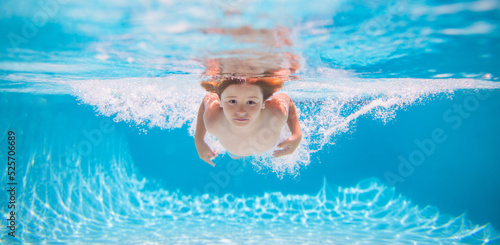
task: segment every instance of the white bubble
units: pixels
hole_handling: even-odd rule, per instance
[[[300,174],[300,170],[311,163],[310,157],[312,153],[322,150],[326,144],[335,144],[335,139],[342,134],[354,132],[357,118],[368,117],[385,122],[392,120],[400,109],[416,103],[420,103],[433,94],[450,93],[459,89],[482,88],[499,88],[498,83],[469,79],[364,79],[342,76],[333,78],[319,74],[319,77],[290,82],[286,85],[282,92],[287,93],[293,100],[297,107],[303,138],[297,150],[291,155],[278,158],[272,157],[272,153],[276,148],[251,158],[256,170],[271,171],[280,176],[288,175],[295,176]],[[166,129],[180,128],[184,125],[189,125],[188,133],[192,138],[195,129],[197,112],[202,99],[206,93],[199,85],[199,77],[192,75],[173,75],[168,77],[156,78],[131,78],[108,80],[74,81],[69,83],[74,88],[75,94],[81,102],[95,106],[97,112],[103,115],[113,117],[115,122],[123,121],[144,129],[155,127]],[[207,134],[206,141],[216,152],[223,153],[226,151],[214,136]],[[286,125],[282,130],[278,144],[287,139],[291,135]],[[255,136],[265,141],[268,135],[264,132]],[[449,77],[455,74],[437,74],[436,77]],[[331,70],[322,71],[331,74]]]

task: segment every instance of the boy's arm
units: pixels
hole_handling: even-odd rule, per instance
[[[204,141],[205,133],[206,135],[206,129],[205,127],[203,118],[205,110],[204,101],[202,101],[199,108],[197,118],[197,123],[195,133],[195,142]]]
[[[290,98],[290,104],[288,116],[287,123],[292,134],[292,136],[300,137],[301,138],[302,136],[299,122],[298,117],[297,110],[292,100]]]
[[[209,146],[208,146],[204,140],[205,135],[207,130],[206,129],[204,121],[205,105],[206,100],[208,95],[206,96],[205,96],[201,104],[200,105],[197,117],[197,124],[195,132],[195,144],[199,157],[204,161],[208,163],[213,166],[215,166],[211,159],[215,157],[216,156],[216,152],[212,151]]]
[[[297,148],[302,140],[302,136],[299,122],[297,110],[292,100],[287,96],[289,100],[288,116],[287,120],[287,124],[292,134],[289,138],[276,146],[284,149],[274,151],[273,156],[276,157],[280,157],[286,155],[292,154]]]

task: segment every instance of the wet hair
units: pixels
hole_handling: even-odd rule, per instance
[[[263,94],[263,100],[265,101],[270,98],[273,94],[283,87],[284,82],[282,79],[273,77],[248,78],[243,78],[232,77],[228,78],[225,78],[221,80],[214,79],[207,81],[202,81],[201,85],[206,91],[216,93],[218,94],[219,98],[221,98],[221,95],[225,89],[231,85],[237,84],[241,84],[246,83],[259,86]]]

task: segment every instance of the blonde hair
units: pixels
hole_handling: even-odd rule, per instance
[[[265,101],[270,98],[273,94],[283,87],[284,82],[282,79],[273,77],[248,78],[243,78],[231,77],[229,78],[225,78],[221,80],[213,79],[206,81],[202,81],[201,85],[206,91],[216,93],[218,94],[219,98],[221,98],[221,95],[225,89],[231,85],[238,84],[248,83],[250,84],[259,86],[261,88],[263,95],[263,100]]]

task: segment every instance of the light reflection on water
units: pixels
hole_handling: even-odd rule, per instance
[[[351,187],[333,187],[326,182],[316,195],[283,194],[278,191],[255,196],[213,195],[191,195],[165,190],[148,180],[137,176],[137,170],[128,154],[126,139],[112,131],[87,157],[59,149],[58,143],[74,144],[78,130],[55,137],[49,138],[45,145],[34,146],[22,142],[19,149],[29,149],[31,153],[26,167],[18,173],[23,182],[18,199],[21,204],[18,214],[19,224],[18,228],[19,240],[27,243],[40,241],[70,243],[143,243],[147,244],[164,243],[174,244],[195,243],[263,244],[280,243],[284,244],[321,243],[349,244],[355,242],[362,244],[407,244],[415,242],[419,244],[479,244],[499,237],[498,233],[489,225],[480,226],[470,223],[465,216],[453,217],[440,214],[436,207],[416,207],[406,197],[396,194],[395,190],[376,179],[366,179]],[[1,227],[2,241],[13,241],[6,236],[6,227]],[[58,119],[63,126],[69,120],[61,115]],[[78,128],[87,123],[73,123]],[[6,181],[4,173],[1,181]]]

